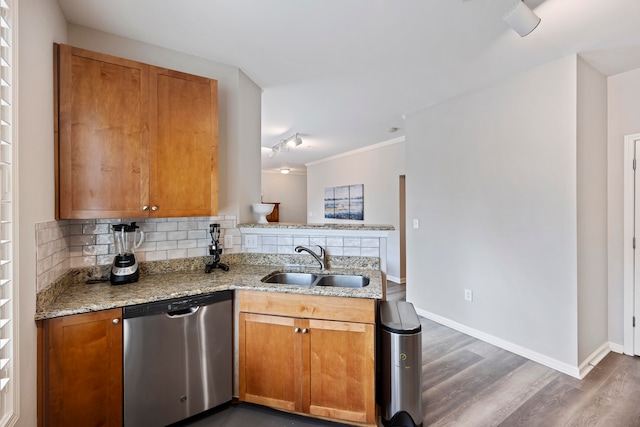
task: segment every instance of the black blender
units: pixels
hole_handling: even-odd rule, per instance
[[[115,252],[116,252],[111,270],[110,279],[112,285],[117,285],[135,282],[139,279],[139,267],[133,251],[138,248],[144,239],[144,232],[140,230],[140,240],[136,242],[136,239],[138,227],[134,221],[130,224],[116,224],[112,225],[114,237]]]
[[[220,224],[213,223],[215,224],[210,224],[210,233],[212,242],[209,246],[209,253],[213,258],[212,263],[205,264],[205,273],[210,273],[214,269],[221,269],[225,271],[229,271],[229,266],[226,264],[220,262],[220,255],[223,250],[221,246],[219,241],[220,233]]]

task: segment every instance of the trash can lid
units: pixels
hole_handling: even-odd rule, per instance
[[[412,304],[408,302],[400,301],[381,301],[379,305],[380,322],[383,329],[398,334],[411,334],[421,332],[421,325],[418,317]]]

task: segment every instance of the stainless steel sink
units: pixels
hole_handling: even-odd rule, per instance
[[[367,286],[370,280],[366,277],[357,275],[325,275],[309,273],[285,272],[273,272],[260,280],[265,283],[289,285],[304,286],[327,286],[342,287],[359,288]]]
[[[351,288],[359,288],[367,286],[369,283],[369,278],[363,276],[353,275],[328,275],[324,276],[321,276],[317,284],[319,286],[350,287]]]
[[[275,273],[272,273],[260,280],[265,283],[282,284],[302,286],[310,286],[314,284],[317,280],[318,276],[314,274],[310,273],[286,273],[279,272]]]

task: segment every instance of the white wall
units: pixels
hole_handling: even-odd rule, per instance
[[[262,171],[262,199],[265,203],[270,202],[279,202],[279,221],[290,223],[307,223],[307,175],[291,173],[287,174],[283,174],[276,172]]]
[[[18,139],[16,144],[18,177],[15,196],[18,201],[18,212],[15,218],[19,223],[18,236],[19,251],[16,255],[18,278],[19,322],[18,349],[16,360],[19,369],[18,386],[20,401],[20,417],[17,426],[32,427],[36,425],[36,326],[34,320],[36,294],[35,223],[54,218],[54,195],[53,180],[54,172],[53,147],[53,42],[66,41],[66,24],[56,0],[21,0],[12,4],[18,7],[18,37],[17,44],[19,56],[18,69]]]
[[[389,233],[387,252],[387,276],[394,281],[404,280],[400,275],[399,220],[399,176],[405,174],[405,148],[404,137],[384,143],[378,144],[340,156],[322,161],[307,164],[307,208],[308,212],[307,223],[344,223],[389,224],[395,226],[395,231]],[[324,219],[324,188],[354,184],[364,184],[364,221],[355,221],[331,219]],[[413,179],[407,175],[407,182]]]
[[[420,219],[420,229],[407,229],[407,299],[425,314],[433,314],[499,339],[570,370],[577,366],[577,283],[576,70],[577,57],[571,56],[520,74],[489,88],[464,95],[408,115],[406,121],[407,219]],[[464,301],[464,288],[473,290],[473,302]]]
[[[219,98],[218,106],[219,116],[219,150],[218,154],[219,176],[219,213],[237,216],[239,222],[252,221],[250,205],[260,198],[260,189],[261,89],[237,68],[125,38],[74,25],[68,25],[68,43],[74,46],[151,64],[218,80]]]
[[[607,82],[608,86],[608,149],[607,153],[608,163],[607,175],[608,205],[608,277],[609,287],[608,300],[609,322],[609,341],[622,347],[624,342],[623,308],[624,304],[623,251],[624,240],[623,231],[623,185],[624,136],[640,133],[640,76],[640,68],[628,72],[609,77]]]
[[[608,344],[607,291],[607,87],[606,78],[579,57],[577,72],[578,81],[577,106],[577,176],[578,182],[577,191],[578,213],[577,221],[578,239],[578,361],[582,362],[604,344]]]

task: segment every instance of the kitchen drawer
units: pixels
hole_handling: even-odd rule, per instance
[[[239,311],[245,312],[313,319],[321,319],[365,323],[375,323],[376,301],[371,299],[325,296],[270,292],[241,290],[239,294]]]

